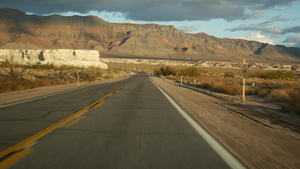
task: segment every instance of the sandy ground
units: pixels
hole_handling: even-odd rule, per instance
[[[207,91],[208,95],[198,91],[185,88],[173,81],[156,77],[151,78],[165,91],[170,95],[204,128],[235,156],[248,168],[300,168],[300,134],[286,127],[270,122],[270,119],[262,118],[256,115],[259,114],[258,109],[263,103],[255,103],[254,105],[249,101],[245,103],[221,96],[212,92]],[[264,110],[271,106],[269,105],[264,107]],[[276,109],[276,104],[270,109]],[[251,108],[256,106],[256,108]]]
[[[249,101],[244,103],[237,99],[229,96],[190,87],[184,87],[171,80],[163,79],[156,77],[152,77],[153,81],[156,83],[179,103],[183,109],[224,146],[246,166],[249,168],[300,168],[300,132],[296,132],[287,127],[274,122],[271,118],[265,118],[272,114],[276,114],[276,117],[281,116],[286,119],[290,118],[275,112],[278,110],[278,105],[271,104],[258,101],[254,102]],[[108,83],[126,78],[126,77],[103,81],[83,84],[61,85],[44,87],[21,91],[0,94],[0,105],[28,99],[63,91],[95,84]]]

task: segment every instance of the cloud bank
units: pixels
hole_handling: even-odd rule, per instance
[[[26,12],[30,12],[35,14],[39,14],[62,13],[71,11],[74,12],[78,12],[84,14],[90,11],[96,11],[100,12],[104,11],[111,12],[122,12],[126,18],[130,20],[151,21],[181,21],[185,20],[189,21],[196,20],[208,20],[221,18],[229,21],[243,19],[249,19],[258,17],[261,13],[262,10],[273,8],[277,6],[288,6],[295,2],[299,2],[300,0],[175,0],[108,0],[32,0],[1,0],[0,5],[2,7],[15,8]]]

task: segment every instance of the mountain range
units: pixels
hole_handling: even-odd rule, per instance
[[[57,15],[45,16],[28,15],[22,11],[5,8],[0,9],[0,48],[5,49],[93,49],[98,50],[103,57],[126,57],[167,59],[190,60],[240,61],[244,57],[250,62],[295,62],[300,63],[300,48],[292,47],[288,47],[238,39],[227,39],[214,37],[204,33],[192,34],[185,33],[177,29],[173,26],[169,26],[153,24],[110,23],[102,19],[95,16],[69,16],[71,17]]]

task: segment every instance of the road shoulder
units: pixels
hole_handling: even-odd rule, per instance
[[[156,77],[152,77],[152,80],[171,96],[202,126],[225,147],[235,156],[243,162],[248,168],[299,168],[300,164],[299,160],[300,154],[297,150],[300,149],[300,134],[276,124],[265,122],[261,123],[250,118],[246,117],[240,114],[245,112],[250,113],[255,111],[244,107],[236,107],[233,103],[192,90],[178,86],[166,80]]]

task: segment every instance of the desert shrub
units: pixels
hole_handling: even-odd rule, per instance
[[[13,56],[11,59],[7,59],[3,62],[1,64],[0,75],[3,77],[5,77],[10,80],[17,80],[22,78],[22,76],[28,67],[29,66],[23,66],[14,61],[14,60]]]
[[[183,82],[190,85],[194,85],[197,87],[202,88],[221,93],[232,95],[238,95],[242,93],[242,86],[239,82],[235,82],[233,81],[229,78],[222,79],[222,80],[205,77],[197,78],[199,79],[188,77],[184,77]],[[176,82],[180,82],[180,77],[174,76],[173,75],[172,79],[178,81]],[[194,84],[194,80],[196,80],[196,84]]]
[[[234,72],[230,71],[226,71],[224,76],[227,77],[234,77],[235,76]]]
[[[160,69],[156,69],[154,72],[156,73],[154,74],[166,76],[171,75],[176,75],[176,70],[175,69],[168,66],[166,67],[161,67]]]
[[[87,71],[89,72],[85,72],[80,75],[80,78],[84,81],[90,81],[88,82],[95,81],[97,77],[97,76],[96,72],[92,71]]]
[[[262,78],[267,79],[292,79],[296,78],[296,76],[293,72],[289,72],[275,71],[269,71],[267,72],[259,72],[257,75]]]
[[[32,67],[33,69],[44,70],[57,69],[58,67],[53,65],[53,64],[48,63],[46,64],[38,64],[32,65]]]
[[[9,63],[6,61],[4,62],[0,62],[0,67],[3,68],[8,68],[9,67]]]
[[[258,77],[263,77],[264,75],[264,74],[263,70],[257,70],[256,75]]]
[[[12,80],[6,79],[4,80],[0,80],[0,93],[8,92],[12,91],[16,91],[30,89],[43,86],[50,86],[48,85],[59,84],[55,81],[51,80],[38,80],[34,81],[24,80]]]
[[[185,76],[192,77],[196,77],[200,76],[201,72],[202,72],[201,69],[194,67],[190,67],[183,69],[180,71],[180,75]]]
[[[294,101],[292,100],[297,100],[298,97],[300,97],[300,92],[298,90],[291,88],[284,88],[280,89],[276,89],[269,93],[268,98],[274,101],[289,102]]]
[[[270,100],[279,102],[283,102],[286,103],[287,106],[283,106],[282,108],[286,111],[292,114],[295,114],[300,115],[300,93],[299,91],[292,88],[285,88],[281,89],[276,89],[271,92],[267,96]]]
[[[262,97],[266,96],[269,92],[269,90],[263,88],[259,88],[257,91],[257,95],[261,97]]]
[[[40,64],[34,65],[23,65],[13,64],[12,62],[8,62],[1,65],[0,70],[0,93],[13,91],[20,90],[24,90],[38,87],[51,85],[62,84],[77,83],[77,77],[80,76],[80,82],[89,82],[97,80],[107,79],[114,78],[125,75],[126,73],[119,69],[106,70],[100,69],[96,67],[91,67],[85,68],[70,66],[61,66],[57,67],[51,64],[41,65]]]
[[[213,81],[212,83],[207,85],[208,89],[209,89],[216,92],[232,95],[238,95],[242,93],[242,86],[240,84],[236,83],[231,83],[223,81]]]

